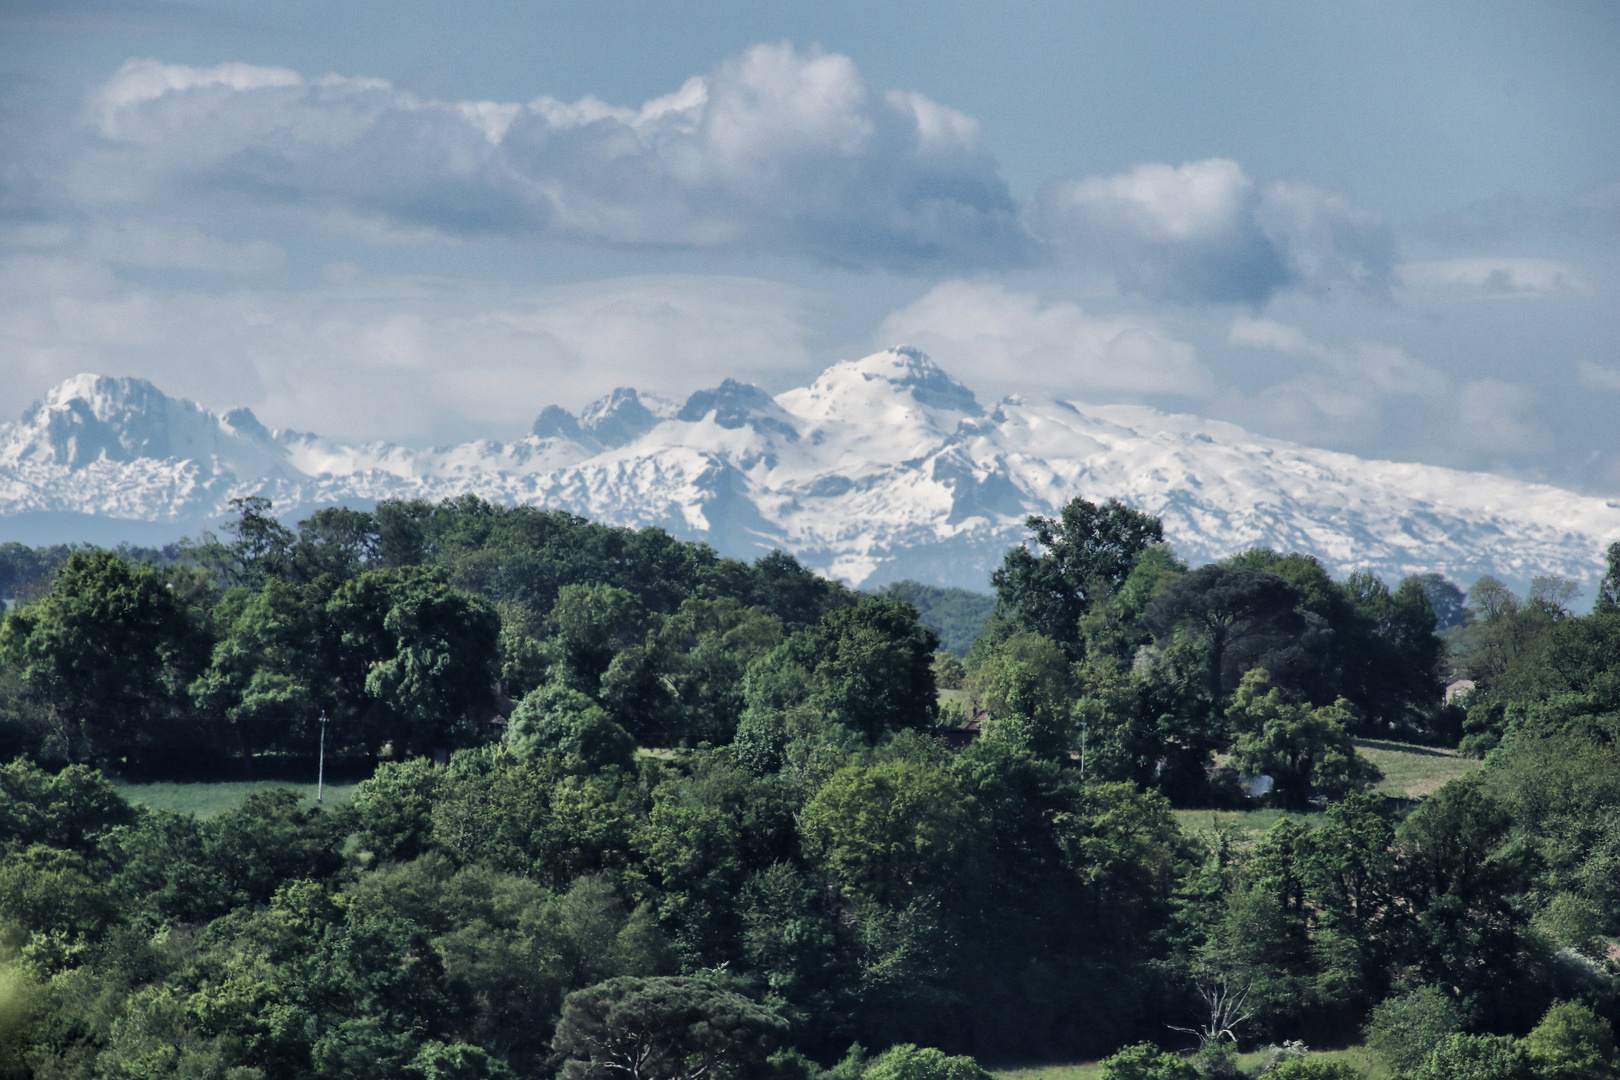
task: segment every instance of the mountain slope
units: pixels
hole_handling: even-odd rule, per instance
[[[677,406],[624,389],[574,415],[548,407],[528,438],[421,451],[385,444],[350,446],[300,432],[269,432],[244,408],[221,415],[167,397],[142,380],[80,376],[57,387],[19,423],[0,427],[0,522],[28,513],[61,512],[173,523],[178,531],[217,521],[232,496],[263,493],[293,515],[327,503],[446,497],[472,491],[492,500],[535,503],[627,525],[657,525],[745,558],[780,545],[818,568],[867,586],[904,578],[981,589],[1007,547],[1023,539],[1025,515],[1050,512],[1077,494],[1095,500],[1116,497],[1162,517],[1174,548],[1196,564],[1256,545],[1315,553],[1337,574],[1365,567],[1390,578],[1432,569],[1465,581],[1487,572],[1520,584],[1541,573],[1592,581],[1608,541],[1620,537],[1620,505],[1551,487],[1428,466],[1371,461],[1256,436],[1232,425],[1138,407],[1008,400],[989,408],[915,350],[898,348],[828,368],[811,385],[776,396],[730,380]]]

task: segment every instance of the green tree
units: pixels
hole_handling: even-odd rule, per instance
[[[225,533],[234,539],[229,543],[222,543],[212,534],[205,534],[203,542],[190,550],[192,558],[215,573],[223,588],[242,587],[257,591],[270,578],[290,578],[293,568],[293,547],[296,541],[295,533],[274,516],[272,500],[261,496],[232,498],[229,504],[239,517],[223,526]]]
[[[737,899],[754,872],[797,855],[794,815],[799,801],[786,781],[774,776],[756,777],[732,764],[727,753],[704,753],[694,762],[690,776],[666,779],[654,791],[652,808],[636,839],[646,873],[658,887],[657,909],[666,932],[692,964],[715,965],[736,954],[743,910]]]
[[[1265,1074],[1273,1080],[1357,1080],[1362,1074],[1345,1062],[1316,1057],[1302,1057],[1286,1061]]]
[[[592,586],[568,585],[561,588],[549,618],[558,655],[558,679],[569,687],[595,697],[601,693],[601,681],[617,654],[630,647],[641,643],[652,624],[651,616],[639,596],[624,589],[600,583]]]
[[[1078,497],[1064,506],[1058,518],[1033,515],[1025,522],[1041,552],[1038,556],[1023,546],[1013,547],[992,577],[1000,605],[1019,625],[1061,644],[1075,660],[1080,658],[1081,620],[1095,600],[1121,586],[1144,551],[1164,541],[1161,521],[1112,499],[1100,506]]]
[[[405,1075],[415,1080],[511,1080],[514,1074],[505,1064],[480,1047],[462,1042],[447,1043],[431,1040],[422,1046],[405,1070]]]
[[[298,523],[298,540],[291,547],[291,576],[299,582],[310,582],[326,577],[336,580],[349,580],[378,562],[380,542],[375,515],[367,512],[336,506],[319,509],[307,519]]]
[[[1620,540],[1610,544],[1606,551],[1606,572],[1600,584],[1594,604],[1594,613],[1612,612],[1620,609]]]
[[[17,760],[0,767],[0,850],[18,850],[34,844],[75,851],[88,856],[98,853],[100,844],[113,829],[134,823],[137,812],[102,774],[80,765],[72,765],[53,775],[27,761]]]
[[[1456,987],[1461,997],[1480,1010],[1485,1021],[1497,1019],[1492,1010],[1505,1010],[1509,1020],[1522,999],[1510,974],[1525,971],[1517,961],[1527,917],[1518,899],[1529,883],[1529,852],[1508,843],[1513,825],[1512,814],[1478,774],[1449,782],[1422,803],[1398,828],[1399,888],[1414,917],[1413,926],[1419,969],[1436,985]]]
[[[533,759],[546,754],[559,754],[568,772],[595,772],[611,765],[630,771],[634,766],[635,743],[632,737],[599,706],[583,694],[559,685],[541,687],[527,695],[511,715],[504,738],[505,746],[521,759]]]
[[[1026,632],[1014,635],[978,657],[970,679],[975,703],[994,718],[987,737],[1011,742],[1041,756],[1055,759],[1066,756],[1075,740],[1070,710],[1077,688],[1068,659],[1054,641]]]
[[[978,853],[974,806],[947,772],[927,764],[905,760],[892,760],[869,765],[854,764],[841,770],[813,797],[800,816],[800,829],[807,854],[848,897],[890,908],[900,908],[930,889],[965,880]]]
[[[1331,799],[1364,790],[1382,778],[1377,768],[1357,755],[1347,729],[1351,716],[1351,705],[1342,700],[1333,706],[1316,708],[1286,702],[1264,668],[1253,668],[1244,675],[1226,713],[1236,733],[1231,751],[1233,764],[1248,775],[1270,775],[1275,783],[1274,799],[1286,808],[1303,811],[1317,795]]]
[[[1522,1043],[1538,1080],[1610,1080],[1620,1074],[1620,1062],[1617,1058],[1614,1031],[1611,1023],[1596,1016],[1588,1006],[1581,1002],[1565,1001],[1554,1004]]]
[[[1373,1011],[1366,1027],[1365,1036],[1367,1046],[1397,1074],[1409,1073],[1416,1069],[1445,1038],[1462,1030],[1462,1017],[1455,1003],[1436,986],[1423,986],[1379,1003]]]
[[[392,741],[396,754],[420,754],[447,743],[466,745],[484,740],[483,724],[494,715],[494,690],[497,674],[499,618],[490,603],[449,586],[442,572],[429,568],[409,568],[402,570],[372,570],[341,586],[326,607],[338,636],[337,695],[346,704],[344,720],[356,720],[377,745]]]
[[[1236,688],[1243,674],[1255,667],[1266,667],[1279,682],[1298,683],[1300,673],[1315,666],[1306,646],[1308,623],[1299,609],[1302,594],[1284,578],[1267,570],[1212,563],[1180,577],[1151,603],[1143,617],[1170,666],[1182,668],[1216,710]]]
[[[0,629],[0,657],[19,668],[26,688],[53,711],[71,754],[110,764],[147,762],[160,753],[184,756],[196,752],[197,732],[188,732],[183,721],[184,689],[200,665],[201,636],[150,566],[127,562],[112,551],[75,552],[60,569],[52,592],[39,603],[7,615]]]
[[[810,704],[835,719],[866,734],[874,743],[886,732],[932,725],[937,711],[932,656],[938,645],[938,636],[918,623],[915,609],[908,604],[865,595],[854,604],[831,611],[807,635],[805,645],[815,659]]]
[[[786,1033],[787,1024],[777,1014],[702,977],[620,977],[570,994],[564,1004],[552,1044],[566,1059],[559,1074],[565,1080],[697,1080],[708,1076],[729,1077],[753,1062],[761,1061]]]
[[[323,618],[325,597],[272,578],[253,594],[233,589],[215,609],[216,642],[210,665],[190,686],[191,701],[205,714],[215,716],[229,727],[235,747],[250,770],[253,754],[270,749],[306,749],[314,736],[315,719],[324,709],[336,705],[324,678],[327,673],[323,659],[333,643]]]
[[[7,1080],[23,1080],[32,1074],[26,1062],[31,1047],[33,1031],[42,1004],[40,988],[36,982],[10,964],[0,964],[0,1078]]]

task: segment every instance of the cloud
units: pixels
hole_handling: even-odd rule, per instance
[[[190,270],[240,275],[262,273],[280,268],[286,259],[280,247],[265,240],[234,242],[208,235],[192,227],[159,225],[154,223],[134,221],[90,230],[85,240],[84,249],[90,256],[121,265],[149,268]]]
[[[1404,415],[1416,412],[1432,416],[1450,411],[1447,402],[1453,384],[1441,373],[1390,344],[1364,341],[1336,347],[1313,340],[1298,328],[1270,319],[1239,317],[1232,322],[1227,335],[1229,345],[1270,351],[1307,360],[1310,365],[1297,374],[1266,387],[1249,399],[1229,392],[1221,405],[1230,418],[1313,445],[1331,445],[1363,452],[1388,452],[1391,441],[1409,441],[1416,432],[1402,423]],[[1421,431],[1425,438],[1449,425],[1430,422]]]
[[[682,395],[727,376],[779,385],[814,366],[805,349],[804,309],[812,298],[798,289],[758,279],[678,275],[637,276],[540,289],[335,272],[325,283],[295,290],[238,287],[222,293],[146,287],[122,281],[104,265],[54,254],[26,253],[0,262],[0,419],[11,419],[49,386],[80,371],[138,375],[166,390],[218,408],[249,404],[265,422],[350,438],[440,442],[520,433],[548,403],[576,406],[621,384]]]
[[[1444,393],[1450,384],[1439,371],[1413,358],[1396,346],[1373,342],[1358,342],[1346,348],[1333,348],[1309,339],[1297,328],[1268,319],[1238,317],[1228,331],[1228,343],[1316,359],[1330,375],[1363,390],[1385,395],[1434,395]],[[1342,391],[1334,390],[1331,396],[1339,397]]]
[[[1491,459],[1500,460],[1506,455],[1530,455],[1544,453],[1553,447],[1552,435],[1545,423],[1533,414],[1534,392],[1526,386],[1494,380],[1479,380],[1464,385],[1457,396],[1455,418],[1459,441]]]
[[[936,286],[920,299],[887,317],[875,337],[880,348],[904,342],[919,346],[950,371],[975,386],[1080,394],[1089,392],[1205,396],[1213,391],[1213,378],[1190,345],[1173,339],[1149,323],[1133,319],[1095,317],[1070,302],[1048,302],[1030,294],[1007,290],[999,285],[952,281]]]
[[[1525,458],[1544,454],[1555,446],[1550,429],[1538,415],[1536,393],[1524,385],[1491,379],[1456,381],[1391,344],[1362,341],[1338,347],[1315,341],[1295,327],[1269,319],[1237,318],[1228,329],[1228,344],[1308,359],[1312,367],[1246,397],[1226,391],[1216,406],[1225,417],[1264,431],[1310,444],[1338,448],[1365,455],[1429,461],[1465,468],[1513,468]],[[1582,378],[1612,379],[1612,387],[1620,390],[1620,374],[1584,364]]]
[[[1339,287],[1374,293],[1384,292],[1393,258],[1392,236],[1380,219],[1339,197],[1302,183],[1275,183],[1259,188],[1233,160],[1211,159],[1174,166],[1152,162],[1115,175],[1053,181],[1039,192],[1026,212],[1028,228],[1066,259],[1111,270],[1122,290],[1158,299],[1261,303],[1284,287],[1325,293]]]
[[[1473,257],[1404,264],[1397,269],[1398,278],[1405,287],[1419,291],[1491,298],[1535,297],[1588,292],[1589,287],[1579,272],[1569,264],[1546,258]]]
[[[1604,366],[1588,361],[1581,361],[1577,366],[1577,374],[1580,382],[1584,385],[1592,388],[1609,391],[1620,392],[1620,369]]]
[[[1026,245],[1013,203],[972,119],[913,93],[873,91],[847,57],[781,45],[759,45],[667,95],[628,109],[587,97],[571,103],[543,97],[526,104],[427,101],[376,79],[304,76],[288,69],[236,64],[201,69],[146,60],[129,62],[94,95],[87,112],[97,143],[81,160],[75,181],[84,199],[135,206],[169,199],[289,207],[452,236],[519,235],[611,244],[787,251],[854,265],[899,265],[936,260],[983,266],[1017,259]]]

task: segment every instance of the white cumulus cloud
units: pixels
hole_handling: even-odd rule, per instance
[[[1177,341],[1150,323],[1128,318],[1093,316],[1072,302],[1052,302],[995,284],[947,281],[884,320],[875,339],[883,347],[903,342],[921,347],[946,368],[974,386],[1083,395],[1089,392],[1205,396],[1213,391],[1213,378],[1190,344]]]
[[[1385,290],[1393,255],[1392,236],[1379,218],[1340,197],[1302,183],[1255,184],[1235,161],[1211,159],[1174,166],[1151,162],[1117,175],[1053,181],[1040,191],[1026,213],[1030,230],[1066,258],[1111,271],[1122,290],[1151,297],[1185,301],[1234,301],[1259,303],[1286,286],[1323,292],[1340,286],[1375,292]]]
[[[758,45],[670,94],[628,109],[587,97],[571,103],[544,97],[525,103],[427,101],[380,80],[330,76],[312,80],[290,70],[229,64],[209,69],[131,60],[93,97],[88,116],[99,141],[80,162],[74,181],[85,200],[135,205],[175,198],[289,206],[450,235],[526,235],[631,245],[716,247],[788,251],[854,264],[902,264],[931,260],[998,263],[1017,258],[1026,243],[1014,206],[972,119],[916,94],[875,92],[847,57],[784,45]]]

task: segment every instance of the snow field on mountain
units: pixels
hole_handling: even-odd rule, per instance
[[[439,499],[471,492],[495,501],[561,508],[596,519],[637,527],[655,525],[746,559],[780,546],[825,572],[868,587],[904,577],[983,590],[1006,547],[1024,540],[1026,515],[1052,512],[1076,495],[1097,501],[1113,497],[1161,516],[1174,549],[1196,564],[1259,545],[1314,553],[1336,574],[1368,568],[1393,581],[1410,572],[1437,571],[1465,583],[1487,572],[1519,585],[1546,573],[1594,583],[1606,544],[1620,537],[1620,505],[1556,488],[1430,466],[1373,461],[1256,436],[1234,425],[1134,406],[1009,399],[988,408],[915,349],[901,347],[830,367],[809,385],[775,396],[729,380],[681,406],[624,388],[574,415],[548,408],[528,438],[422,450],[381,443],[353,446],[305,433],[268,430],[245,408],[220,415],[165,395],[144,381],[81,375],[56,387],[18,422],[0,427],[0,519],[25,513],[60,512],[175,524],[178,532],[218,524],[233,497],[262,493],[294,517],[336,502],[364,504],[391,498]]]

